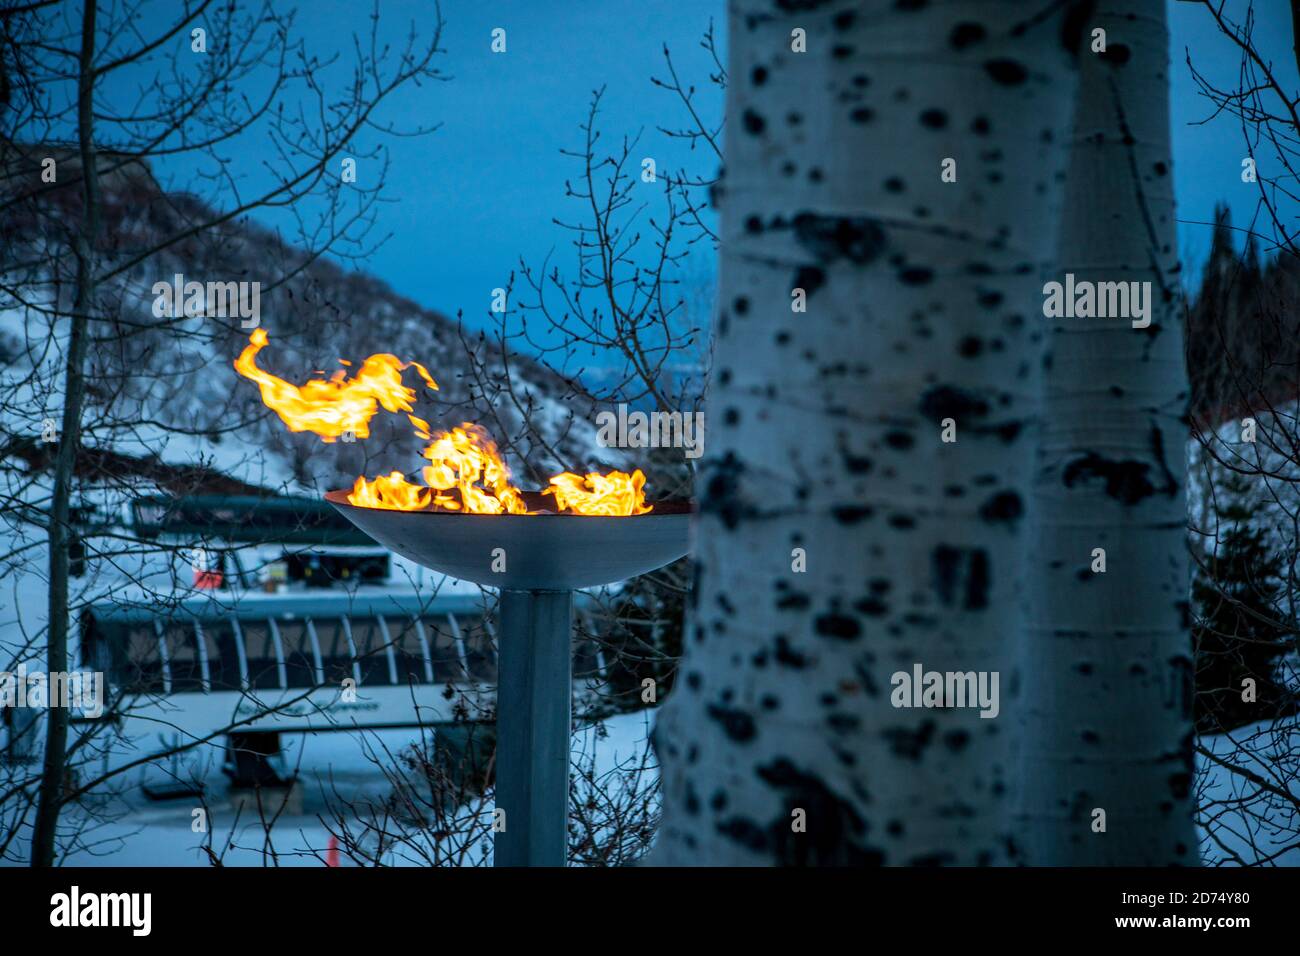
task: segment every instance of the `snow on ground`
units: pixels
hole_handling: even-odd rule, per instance
[[[352,733],[325,733],[300,736],[301,753],[293,755],[303,779],[272,831],[278,866],[321,866],[331,839],[320,817],[325,816],[326,792],[344,798],[382,795],[388,786],[381,772],[366,758],[361,741]],[[89,832],[92,847],[66,860],[69,866],[205,866],[204,836],[191,830],[195,800],[186,798],[155,803],[134,792],[128,798],[130,810],[122,819]],[[1235,856],[1248,861],[1274,853],[1273,865],[1300,866],[1300,846],[1296,846],[1297,820],[1274,803],[1267,808],[1268,822],[1259,821],[1237,804],[1218,808],[1213,830],[1216,839],[1208,848],[1203,844],[1203,865],[1236,865]],[[208,758],[211,820],[215,846],[234,836],[223,862],[232,866],[263,866],[261,825],[252,795],[234,796],[215,769],[215,754]],[[575,761],[594,750],[597,772],[606,772],[623,761],[639,759],[653,725],[653,712],[615,716],[603,722],[604,735],[589,727],[574,736],[572,749]],[[1262,755],[1280,752],[1294,763],[1300,748],[1300,720],[1285,728],[1263,723],[1202,740],[1213,753],[1227,757],[1244,741],[1254,741],[1253,749]],[[1237,801],[1256,793],[1258,788],[1202,756],[1198,761],[1198,776],[1202,776],[1202,801]],[[396,752],[419,739],[415,730],[395,730],[365,734],[371,752]],[[1258,773],[1269,774],[1269,764],[1246,758],[1246,765]],[[1264,808],[1253,798],[1244,805],[1258,812]],[[241,820],[234,820],[239,800],[245,802]],[[394,859],[392,865],[412,865],[411,861]]]
[[[1257,783],[1207,757],[1197,755],[1202,863],[1207,866],[1252,864],[1263,860],[1265,865],[1300,866],[1300,814],[1285,796],[1268,793]],[[1300,719],[1292,718],[1282,721],[1267,721],[1235,729],[1228,734],[1202,737],[1200,742],[1217,757],[1300,800]],[[1209,829],[1210,841],[1205,842],[1207,816],[1212,822]]]
[[[395,753],[420,739],[417,730],[391,730],[365,733],[365,746],[354,733],[324,733],[298,736],[297,742],[286,738],[286,748],[294,748],[289,761],[299,769],[301,779],[271,831],[278,866],[321,866],[328,852],[331,837],[321,818],[328,819],[327,802],[385,795],[389,786],[382,772],[366,756],[367,748],[373,754]],[[89,847],[64,861],[69,866],[209,866],[204,850],[205,834],[193,832],[195,797],[153,803],[134,790],[125,798],[130,810],[120,819],[85,832]],[[212,844],[218,848],[234,835],[222,863],[228,866],[260,866],[270,862],[262,857],[263,831],[254,797],[249,791],[231,792],[218,770],[215,750],[202,761],[206,764]],[[594,752],[597,773],[606,773],[622,762],[638,759],[646,747],[653,720],[652,711],[614,716],[602,723],[603,735],[593,726],[580,730],[572,739],[573,760],[584,760]],[[390,865],[414,865],[412,860],[392,859]]]

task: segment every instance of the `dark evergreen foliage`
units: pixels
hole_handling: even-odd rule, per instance
[[[1217,530],[1217,542],[1212,538],[1194,575],[1192,593],[1197,615],[1193,631],[1196,668],[1195,719],[1201,733],[1218,733],[1244,725],[1295,713],[1300,709],[1295,687],[1287,685],[1279,670],[1279,657],[1295,647],[1295,638],[1285,619],[1286,560],[1276,531],[1264,520],[1256,497],[1251,496],[1251,479],[1225,469],[1216,489],[1217,520],[1207,530]]]

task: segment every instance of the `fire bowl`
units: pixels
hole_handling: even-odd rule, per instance
[[[326,500],[381,545],[419,564],[458,579],[490,587],[527,591],[581,589],[615,582],[655,570],[685,555],[688,551],[692,503],[652,501],[653,511],[644,515],[621,517],[584,516],[557,514],[517,515],[462,514],[442,511],[402,511],[357,507],[347,502],[348,490],[328,491]],[[553,506],[553,499],[532,491],[523,494],[530,510]]]

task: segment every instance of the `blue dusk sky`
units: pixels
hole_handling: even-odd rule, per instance
[[[452,80],[404,90],[385,110],[386,118],[442,124],[430,137],[390,140],[389,203],[379,211],[379,230],[392,236],[365,266],[400,293],[451,316],[461,309],[474,325],[487,313],[493,288],[504,284],[521,257],[538,264],[550,252],[562,268],[573,262],[570,234],[552,222],[575,214],[575,201],[564,197],[564,183],[582,172],[578,163],[560,151],[581,145],[581,128],[593,90],[605,87],[599,123],[607,141],[640,134],[636,155],[653,156],[661,170],[684,168],[708,175],[717,167],[710,154],[667,140],[657,128],[683,126],[684,114],[674,97],[650,84],[650,76],[665,76],[661,46],[668,44],[680,73],[701,88],[700,106],[716,120],[722,98],[707,80],[711,62],[698,43],[712,19],[725,57],[725,4],[719,0],[556,0],[445,0],[442,68]],[[1188,50],[1199,70],[1223,85],[1235,85],[1240,52],[1219,34],[1207,10],[1198,3],[1170,0],[1173,141],[1181,252],[1193,275],[1207,252],[1214,205],[1226,201],[1238,226],[1256,215],[1257,187],[1240,182],[1241,160],[1247,153],[1241,128],[1227,115],[1198,126],[1213,110],[1198,94],[1184,59]],[[351,34],[368,30],[370,6],[353,0],[316,0],[301,7],[298,29],[314,53],[347,52]],[[1256,36],[1290,89],[1300,88],[1291,42],[1289,15],[1283,0],[1259,0]],[[414,22],[418,30],[433,22],[429,0],[386,0],[379,6],[387,35],[396,42]],[[686,278],[706,297],[714,267],[711,255],[698,245]],[[193,171],[180,161],[157,166],[163,180],[183,184]],[[489,47],[493,28],[507,30],[507,53],[495,55]],[[1240,20],[1246,0],[1228,0],[1228,13]]]

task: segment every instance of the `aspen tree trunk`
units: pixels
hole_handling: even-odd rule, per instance
[[[1192,804],[1193,752],[1191,647],[1187,619],[1188,584],[1185,490],[1186,409],[1188,394],[1178,302],[1179,275],[1170,150],[1167,33],[1164,0],[1102,0],[1084,32],[1105,29],[1106,52],[1083,51],[1062,229],[1058,281],[1150,283],[1150,326],[1138,329],[1125,317],[1052,319],[1042,458],[1036,481],[1038,604],[1027,645],[1024,815],[1029,863],[1160,865],[1197,863]]]
[[[65,393],[54,471],[48,531],[49,582],[46,668],[51,673],[68,671],[69,595],[69,547],[71,539],[71,500],[85,391],[85,365],[88,342],[88,316],[93,307],[95,291],[95,246],[99,224],[98,182],[93,134],[94,122],[93,99],[95,81],[94,59],[97,12],[95,0],[84,0],[78,80],[78,139],[83,181],[83,207],[75,251],[76,263],[75,292],[66,358]],[[45,749],[33,833],[31,865],[47,867],[55,865],[57,826],[63,799],[69,717],[68,710],[51,700],[47,709]]]
[[[999,864],[1017,859],[1008,794],[1016,627],[1024,618],[1021,569],[1042,351],[1041,285],[1051,259],[1078,35],[1077,17],[1016,2],[895,2],[796,4],[775,0],[732,0],[726,166],[721,188],[721,288],[696,554],[698,573],[682,668],[655,732],[665,788],[665,818],[653,862],[669,864]],[[985,720],[976,708],[901,708],[891,704],[891,676],[920,665],[927,671],[998,672],[1001,713]],[[806,34],[806,53],[792,51],[792,30]],[[943,182],[944,160],[955,160],[956,182]]]

